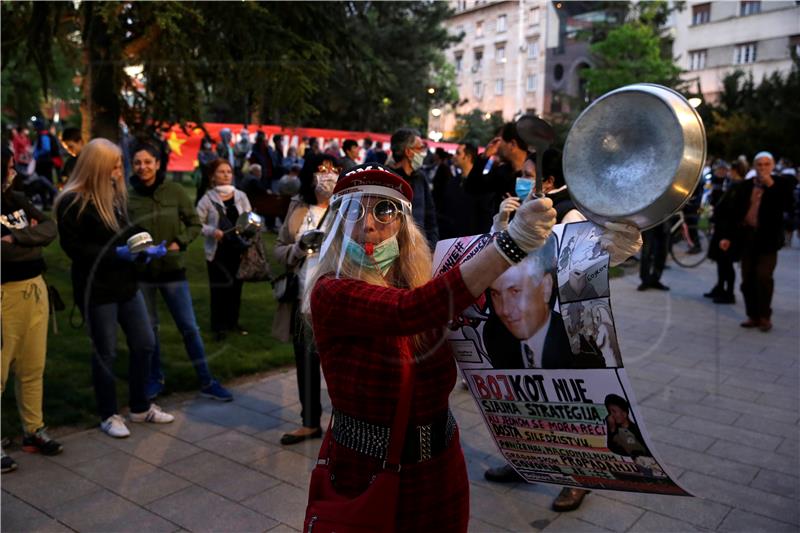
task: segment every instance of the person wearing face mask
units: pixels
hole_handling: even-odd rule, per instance
[[[399,473],[398,499],[376,503],[397,531],[466,531],[469,514],[469,482],[456,424],[448,407],[448,399],[457,378],[454,357],[445,339],[447,323],[470,304],[503,272],[546,241],[556,217],[549,199],[524,202],[508,229],[466,263],[432,278],[432,257],[427,241],[411,212],[415,194],[410,183],[384,166],[373,163],[355,167],[339,177],[322,228],[325,236],[316,268],[307,282],[302,307],[312,326],[333,407],[331,430],[327,432],[319,454],[331,476],[313,475],[310,492],[310,512],[318,496],[321,480],[330,479],[336,493],[349,499],[359,496],[384,469]],[[390,446],[391,437],[401,432],[406,436]]]
[[[157,296],[161,295],[183,339],[185,347],[198,378],[202,396],[221,401],[231,401],[233,397],[211,374],[206,358],[204,346],[196,320],[184,262],[184,252],[192,241],[200,235],[201,225],[191,200],[181,185],[173,181],[166,181],[160,170],[159,151],[150,144],[142,144],[133,150],[133,163],[134,175],[130,177],[129,202],[128,209],[131,219],[150,233],[155,243],[164,241],[168,253],[162,258],[137,267],[139,286],[145,298],[155,338],[155,350],[151,363],[147,391],[148,399],[155,399],[164,389],[165,377],[162,369],[159,336],[159,320],[157,310]]]
[[[238,218],[241,214],[252,211],[247,195],[233,186],[233,167],[226,159],[217,159],[209,165],[212,188],[208,190],[198,203],[197,211],[202,227],[201,231],[205,238],[204,246],[209,278],[210,292],[211,328],[217,341],[223,341],[227,332],[235,332],[244,336],[249,332],[239,323],[242,283],[237,277],[242,255],[249,243],[240,237],[234,229]]]
[[[392,136],[390,141],[392,154],[393,166],[392,170],[405,180],[411,187],[413,191],[413,212],[414,220],[422,231],[427,239],[430,248],[433,249],[439,239],[439,233],[433,196],[425,178],[420,171],[426,154],[426,149],[419,132],[408,128],[403,128],[396,131]]]
[[[291,201],[285,220],[279,231],[273,255],[281,265],[298,276],[298,294],[288,302],[279,302],[273,323],[273,336],[284,342],[292,340],[296,360],[298,389],[302,408],[302,427],[283,435],[280,442],[285,445],[295,444],[310,438],[319,438],[322,434],[320,423],[322,410],[320,396],[321,384],[319,356],[309,330],[301,315],[300,300],[308,273],[319,258],[313,246],[309,248],[301,239],[304,233],[317,229],[325,213],[339,174],[336,157],[325,154],[308,157],[299,175],[300,191]]]

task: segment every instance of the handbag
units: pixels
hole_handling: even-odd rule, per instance
[[[415,375],[410,357],[403,360],[402,380],[398,405],[391,430],[387,456],[383,463],[381,471],[375,475],[369,487],[359,496],[351,498],[338,494],[333,485],[329,463],[331,431],[330,424],[321,448],[317,464],[312,472],[309,490],[309,495],[304,524],[304,531],[310,533],[367,533],[394,533],[396,529],[396,520],[400,486],[400,460],[410,413],[411,394]]]
[[[238,279],[247,282],[253,282],[271,280],[271,270],[264,251],[259,233],[258,232],[252,240],[252,244],[243,252],[237,276]]]

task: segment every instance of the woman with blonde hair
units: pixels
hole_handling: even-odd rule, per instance
[[[324,226],[325,234],[316,271],[311,276],[304,295],[333,407],[332,422],[319,454],[326,463],[337,494],[351,498],[363,493],[377,474],[389,469],[399,472],[399,501],[378,502],[400,531],[466,531],[469,512],[469,489],[465,464],[454,419],[448,408],[448,397],[456,378],[456,366],[443,334],[447,322],[465,308],[523,252],[517,247],[505,253],[490,245],[465,264],[431,279],[432,260],[429,247],[411,215],[412,189],[405,180],[379,164],[359,165],[338,178]],[[538,247],[549,234],[555,215],[548,200],[523,204],[510,228],[524,228],[522,241],[529,251]],[[400,465],[388,462],[392,429],[408,403],[408,419]],[[320,492],[316,475],[312,480],[306,522],[319,520],[313,513]]]
[[[307,284],[305,299],[333,407],[331,427],[322,445],[317,469],[329,469],[329,477],[317,471],[312,478],[306,521],[308,525],[326,519],[314,514],[325,507],[317,504],[326,497],[328,482],[340,497],[354,498],[363,493],[377,475],[387,471],[399,473],[398,501],[374,502],[397,531],[466,531],[469,514],[469,488],[466,468],[455,422],[447,402],[456,380],[455,360],[445,339],[447,323],[471,304],[500,275],[546,241],[557,216],[550,199],[524,201],[510,225],[469,260],[432,278],[432,259],[426,240],[411,216],[412,189],[404,179],[379,164],[365,164],[344,173],[336,184],[323,227],[326,237],[321,246],[319,264]],[[635,250],[635,236],[614,236],[608,246],[614,260]],[[393,436],[405,432],[404,440],[391,441]]]
[[[129,421],[134,422],[170,423],[174,418],[146,399],[146,383],[154,347],[154,339],[143,297],[137,287],[134,263],[165,255],[166,249],[163,245],[151,246],[141,253],[131,253],[126,242],[138,230],[130,225],[127,214],[127,195],[120,149],[109,140],[99,138],[91,141],[83,148],[68,182],[55,204],[61,246],[72,261],[71,271],[74,299],[86,322],[93,349],[92,362],[92,379],[103,431],[114,438],[127,437],[130,433],[118,412],[113,364],[116,354],[117,323],[125,333],[129,351]]]

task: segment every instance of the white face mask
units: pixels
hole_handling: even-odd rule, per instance
[[[224,195],[228,195],[233,193],[235,189],[236,188],[232,185],[218,185],[214,187],[216,188],[215,189],[218,194]]]
[[[339,175],[335,173],[319,172],[321,173],[315,173],[314,176],[316,181],[315,190],[318,195],[330,197],[333,193]]]
[[[425,152],[414,152],[414,154],[411,161],[411,165],[413,170],[419,170],[423,164],[425,156]]]

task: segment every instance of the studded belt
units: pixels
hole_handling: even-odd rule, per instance
[[[382,460],[386,457],[390,439],[391,427],[372,424],[338,411],[333,411],[332,437],[339,444],[365,455]],[[457,422],[448,408],[447,411],[435,417],[431,424],[416,426],[410,426],[407,430],[401,458],[403,464],[423,462],[436,456],[447,448],[455,432]]]

